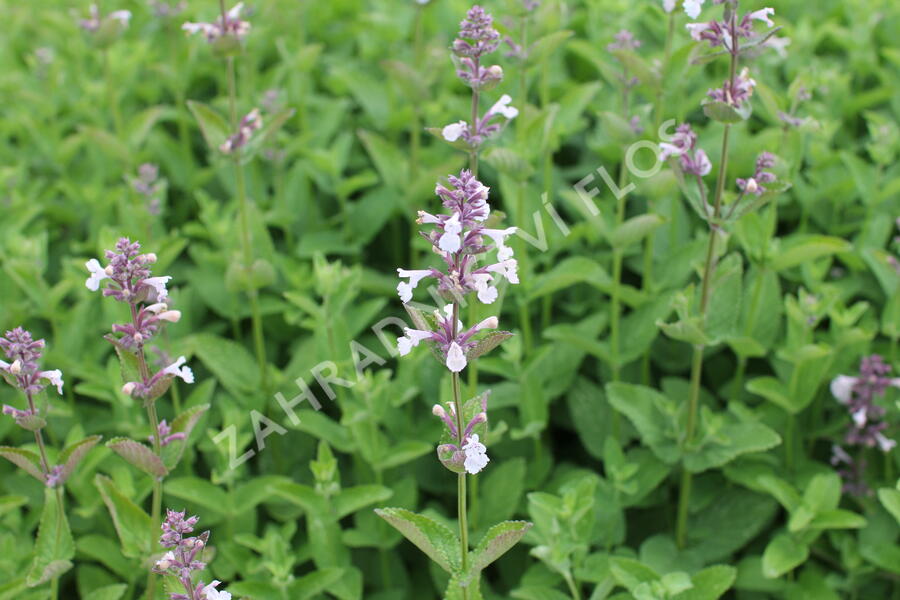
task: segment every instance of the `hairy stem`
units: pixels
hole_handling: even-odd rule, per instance
[[[463,572],[467,569],[468,561],[468,531],[466,503],[467,505],[466,472],[458,474],[458,501],[457,505],[462,568]],[[460,378],[458,373],[453,372],[451,378],[457,434],[457,444],[460,449],[465,444],[463,422],[463,405],[460,393]],[[460,307],[458,302],[453,303],[453,318],[452,331],[454,339],[457,334],[459,311]],[[461,590],[463,600],[468,600],[468,591],[464,586]]]

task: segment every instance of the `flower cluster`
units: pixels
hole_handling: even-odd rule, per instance
[[[104,269],[97,259],[91,259],[85,264],[91,276],[86,280],[86,288],[96,292],[103,281],[108,279],[112,282],[103,290],[103,294],[130,305],[132,319],[130,323],[112,325],[112,331],[120,336],[113,340],[117,346],[125,350],[142,355],[146,344],[156,335],[163,324],[179,322],[182,312],[170,309],[171,303],[166,286],[171,276],[151,277],[150,266],[158,260],[155,254],[141,254],[139,242],[132,242],[127,238],[119,238],[114,251],[106,250],[106,257],[109,263]],[[149,398],[173,377],[179,377],[187,383],[194,383],[193,373],[189,367],[183,366],[186,360],[183,356],[176,361],[155,374],[145,373],[141,382],[127,382],[123,387],[123,392],[136,397]]]
[[[0,372],[4,372],[13,378],[13,385],[25,393],[32,395],[37,393],[45,388],[48,382],[57,388],[57,392],[61,395],[63,386],[62,374],[60,370],[39,371],[37,361],[40,360],[45,343],[43,339],[34,340],[31,333],[20,327],[6,332],[5,337],[0,337],[0,347],[8,358],[14,362],[10,363],[0,360]]]
[[[750,98],[756,85],[756,81],[749,76],[749,69],[745,67],[735,78],[726,80],[721,88],[713,88],[708,91],[708,95],[712,100],[725,103],[737,108],[742,107]]]
[[[220,151],[226,154],[231,154],[243,147],[249,142],[254,132],[262,128],[262,118],[258,108],[254,108],[251,112],[244,116],[239,123],[237,132],[236,132],[225,140],[220,147]]]
[[[0,347],[11,363],[0,360],[0,372],[9,383],[24,393],[29,398],[43,390],[48,384],[54,386],[61,396],[64,384],[61,370],[40,371],[38,365],[45,343],[43,339],[34,340],[31,333],[19,327],[6,332],[5,337],[0,337]],[[35,418],[39,417],[37,408],[29,400],[29,407],[23,411],[8,405],[2,406],[2,413],[13,417],[17,424],[31,430]]]
[[[669,142],[659,143],[659,159],[664,160],[670,157],[678,157],[683,171],[698,176],[705,176],[711,171],[712,167],[710,160],[704,150],[697,147],[697,135],[687,123],[677,126],[675,134]]]
[[[126,10],[120,10],[114,11],[102,18],[98,6],[92,3],[89,8],[89,18],[79,20],[79,26],[84,30],[90,33],[96,33],[109,24],[123,29],[128,27],[132,15],[130,11]]]
[[[176,441],[182,441],[186,439],[187,435],[183,432],[172,433],[172,428],[164,418],[158,425],[158,438],[162,447],[164,447]],[[154,440],[155,436],[152,435],[147,437],[151,444]]]
[[[503,77],[503,70],[499,65],[483,66],[480,59],[485,55],[496,50],[499,44],[499,34],[492,26],[492,17],[477,5],[471,8],[460,26],[459,37],[454,41],[452,49],[459,61],[457,76],[471,88],[476,97],[479,92],[493,88]],[[474,122],[459,121],[443,128],[442,133],[444,139],[450,142],[463,141],[473,150],[477,150],[486,139],[500,131],[507,122],[518,115],[518,110],[510,105],[511,99],[508,95],[504,95],[481,117],[473,114]]]
[[[250,29],[250,23],[239,19],[243,8],[243,2],[240,2],[224,14],[219,16],[213,23],[197,22],[185,22],[181,28],[189,34],[201,33],[206,36],[207,42],[212,43],[221,38],[230,35],[239,40],[241,40],[246,36]]]
[[[776,177],[772,172],[765,170],[772,168],[775,164],[775,156],[768,152],[763,152],[758,156],[755,166],[755,172],[753,176],[747,179],[739,178],[736,181],[738,187],[744,194],[752,194],[760,196],[767,191],[763,184],[772,183],[776,181]]]
[[[729,22],[717,21],[690,23],[685,25],[694,41],[707,41],[711,48],[722,47],[729,52],[735,52],[740,40],[752,38],[755,34],[753,22],[758,21],[765,23],[770,28],[774,27],[774,23],[770,18],[775,12],[771,7],[745,14],[741,20],[734,19]]]
[[[151,215],[158,216],[161,211],[161,207],[162,195],[166,187],[165,180],[159,178],[159,170],[157,165],[150,163],[144,163],[139,166],[137,177],[128,178],[134,191],[141,196],[147,201],[147,210]]]
[[[194,585],[193,580],[193,572],[205,569],[206,564],[200,560],[203,551],[207,546],[210,534],[208,531],[196,537],[185,537],[192,532],[199,519],[196,515],[185,519],[185,511],[177,512],[169,509],[165,520],[162,525],[162,533],[159,544],[169,550],[153,565],[153,572],[176,577],[185,589],[186,594],[170,593],[170,600],[231,600],[232,596],[229,592],[217,589],[221,582],[215,580],[206,586],[202,581]]]
[[[442,130],[442,135],[448,142],[454,142],[461,139],[473,148],[478,148],[488,138],[501,130],[506,123],[518,115],[518,109],[510,105],[511,97],[505,94],[476,122],[474,129],[467,122],[462,120],[445,126]]]
[[[480,401],[480,410],[470,419],[460,436],[456,422],[456,408],[453,402],[448,403],[449,413],[439,404],[434,405],[432,412],[442,420],[449,436],[461,442],[456,444],[452,443],[442,444],[436,449],[441,462],[451,470],[458,472],[464,471],[474,475],[482,471],[490,460],[486,453],[486,447],[480,440],[478,434],[473,432],[475,428],[487,422],[487,394],[482,394]]]
[[[412,300],[412,291],[423,279],[432,278],[437,280],[439,290],[449,298],[459,298],[470,292],[476,292],[481,303],[490,304],[497,298],[497,281],[504,279],[513,284],[518,284],[517,262],[513,257],[513,251],[505,242],[508,237],[516,232],[518,228],[494,229],[487,228],[483,226],[490,213],[490,207],[487,202],[489,190],[468,171],[464,169],[458,177],[448,176],[450,187],[438,184],[435,191],[451,214],[433,215],[423,211],[419,211],[418,224],[434,225],[433,231],[421,233],[432,245],[434,250],[444,261],[447,271],[443,272],[437,269],[413,270],[398,269],[399,276],[409,281],[398,284],[397,291],[405,304]],[[477,256],[496,249],[498,262],[484,266],[478,266]]]
[[[467,365],[467,354],[477,346],[477,341],[473,339],[478,332],[491,329],[497,329],[499,320],[495,317],[487,318],[465,331],[458,317],[455,328],[453,322],[453,305],[449,304],[444,307],[443,314],[440,310],[434,312],[436,327],[435,331],[405,328],[403,337],[398,338],[398,349],[401,356],[405,356],[422,341],[432,342],[439,350],[448,369],[453,372],[461,372]]]
[[[607,50],[611,52],[617,50],[635,50],[641,47],[642,42],[635,37],[629,30],[621,29],[614,37],[614,42],[607,45]]]
[[[869,447],[877,446],[884,452],[888,452],[896,445],[895,441],[886,437],[883,432],[888,426],[883,420],[885,409],[875,403],[875,398],[883,395],[886,389],[891,386],[900,388],[900,378],[891,378],[887,376],[892,368],[877,354],[862,358],[859,376],[838,375],[831,383],[831,391],[838,402],[847,407],[852,420],[845,437],[846,444]]]
[[[187,4],[186,0],[171,4],[158,0],[149,0],[148,3],[153,12],[156,17],[163,19],[171,18],[177,16],[187,8]]]

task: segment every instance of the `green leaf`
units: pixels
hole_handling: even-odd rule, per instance
[[[530,163],[512,149],[495,147],[487,151],[482,157],[484,161],[499,172],[516,176],[521,178],[528,177],[533,173],[533,169]]]
[[[790,413],[796,412],[796,409],[786,387],[775,377],[766,376],[752,379],[747,383],[746,387],[749,392],[760,396],[774,403]]]
[[[209,408],[210,404],[201,404],[189,408],[173,420],[170,426],[172,434],[184,434],[184,439],[175,439],[161,449],[163,462],[169,471],[173,470],[179,463],[188,444],[191,433],[196,425]],[[206,387],[211,392],[215,384],[214,380],[208,380],[199,385]]]
[[[387,500],[393,495],[393,491],[389,488],[379,485],[361,485],[343,489],[334,499],[334,508],[338,518],[342,518],[356,512],[361,509],[369,505]]]
[[[213,373],[227,390],[239,399],[244,398],[246,407],[254,407],[256,402],[260,401],[258,392],[259,388],[259,370],[256,365],[256,360],[244,346],[234,341],[210,334],[203,334],[193,335],[189,339],[190,345],[196,355]]]
[[[476,346],[470,350],[467,356],[467,360],[472,360],[488,353],[513,336],[513,333],[504,331],[498,331],[492,333],[478,341]]]
[[[307,600],[318,597],[325,592],[345,575],[347,569],[339,568],[322,568],[296,579],[290,584],[288,588],[291,600]]]
[[[853,249],[851,243],[841,238],[821,235],[804,235],[791,238],[779,248],[778,252],[773,255],[769,266],[776,271],[782,271],[816,259],[838,253],[848,252]]]
[[[785,574],[803,563],[808,558],[809,550],[807,546],[789,535],[781,533],[770,541],[763,554],[762,566],[765,577],[772,579]]]
[[[621,249],[638,242],[662,225],[665,221],[661,216],[651,213],[637,216],[632,218],[617,226],[610,236],[610,243],[613,247]]]
[[[648,445],[657,457],[668,464],[673,464],[681,458],[681,451],[678,446],[673,420],[675,409],[672,402],[653,388],[637,385],[621,383],[611,383],[606,386],[606,393],[611,405],[627,417],[638,431],[644,444]]]
[[[900,523],[900,490],[889,488],[883,488],[878,490],[878,498],[891,515]]]
[[[33,452],[27,450],[5,446],[0,446],[0,455],[20,468],[43,484],[46,482],[40,466],[40,457]]]
[[[230,129],[225,119],[209,106],[201,102],[188,100],[187,105],[189,109],[196,119],[203,135],[211,151],[215,152],[219,152],[219,148],[230,135]]]
[[[120,600],[128,589],[127,584],[114,584],[95,589],[88,594],[85,598],[85,600]]]
[[[165,483],[165,490],[166,494],[203,507],[207,510],[217,514],[228,514],[231,506],[228,494],[223,489],[204,478],[196,477],[177,477],[167,479]]]
[[[716,269],[712,278],[709,304],[706,314],[704,333],[714,342],[720,341],[736,333],[737,324],[740,316],[743,293],[742,287],[743,279],[741,256],[735,252],[726,257]]]
[[[653,569],[638,560],[622,557],[611,557],[609,563],[611,572],[618,583],[633,593],[641,584],[659,581],[660,577]]]
[[[106,445],[128,462],[142,471],[156,478],[161,479],[168,474],[168,470],[165,466],[160,458],[152,450],[142,443],[126,438],[116,438],[109,441]]]
[[[145,558],[151,554],[149,533],[152,525],[150,516],[130,499],[120,492],[113,481],[108,477],[98,474],[95,478],[94,482],[111,516],[122,546],[122,553],[129,558]]]
[[[702,570],[691,577],[693,587],[675,596],[672,600],[716,600],[726,593],[734,583],[738,572],[734,567],[722,565],[715,565]]]
[[[732,422],[724,425],[716,436],[696,450],[685,453],[684,461],[685,467],[692,472],[699,472],[724,465],[741,455],[756,452],[761,452],[774,447],[781,442],[780,436],[773,430],[762,423],[752,422]]]
[[[459,541],[450,529],[425,516],[400,508],[375,509],[376,514],[385,520],[399,531],[408,539],[447,572],[455,573],[459,571],[461,564],[459,548]]]
[[[724,102],[713,100],[705,100],[702,105],[704,113],[708,118],[722,123],[731,124],[741,122],[746,120],[752,115],[752,104],[749,102],[744,102],[740,107],[736,108],[729,104]]]
[[[64,509],[61,504],[62,493],[55,489],[45,488],[44,497],[44,505],[34,549],[34,557],[28,572],[26,582],[29,587],[36,587],[63,574],[73,567],[72,560],[75,554],[75,547]]]
[[[515,545],[525,534],[532,527],[532,523],[521,521],[505,521],[490,528],[471,555],[472,564],[471,569],[480,571],[496,560]]]
[[[60,485],[63,485],[71,476],[79,463],[95,445],[99,443],[102,439],[102,435],[94,435],[81,440],[66,447],[59,455],[57,459],[58,464],[63,466],[60,476]]]

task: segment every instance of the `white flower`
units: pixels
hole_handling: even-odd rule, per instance
[[[62,372],[58,369],[47,371],[42,371],[38,373],[39,377],[47,379],[51,384],[51,385],[56,387],[59,395],[62,395],[63,391],[62,391],[64,383],[62,377]]]
[[[480,472],[487,464],[490,460],[486,453],[486,448],[484,444],[480,443],[478,434],[471,434],[467,439],[462,448],[465,454],[464,466],[467,472],[474,475]]]
[[[405,356],[410,352],[412,348],[417,346],[422,341],[432,337],[432,331],[426,331],[408,328],[404,329],[405,336],[397,339],[400,356]]]
[[[208,36],[215,36],[218,32],[218,28],[210,23],[202,23],[186,22],[182,24],[181,29],[189,34],[194,34],[200,32]]]
[[[16,359],[9,367],[9,372],[14,375],[19,375],[21,372],[22,364],[20,359]]]
[[[763,21],[769,27],[773,27],[775,24],[769,17],[775,13],[775,9],[768,7],[752,12],[748,15],[751,20],[756,20]]]
[[[676,0],[663,0],[663,8],[666,13],[670,13],[674,11],[676,4]]]
[[[683,5],[685,12],[690,18],[695,19],[700,15],[701,9],[704,0],[685,0]]]
[[[205,587],[204,587],[202,592],[206,600],[232,600],[232,594],[224,590],[220,591],[215,589],[221,582],[215,579],[214,581]]]
[[[188,384],[194,383],[194,378],[193,373],[190,367],[184,366],[186,359],[184,356],[180,356],[175,362],[164,369],[163,373],[179,377]]]
[[[158,315],[158,318],[161,320],[170,322],[174,323],[179,321],[181,317],[181,312],[177,310],[171,310],[169,311],[165,311]]]
[[[172,551],[168,551],[156,562],[156,566],[157,570],[162,571],[166,570],[175,562],[176,558]]]
[[[856,377],[840,375],[833,379],[830,385],[831,392],[838,402],[845,405],[850,402],[852,390],[857,381]]]
[[[166,287],[166,283],[171,279],[171,276],[163,276],[161,277],[153,277],[145,279],[143,282],[154,289],[156,293],[156,300],[162,300],[166,298],[168,294]]]
[[[502,261],[509,259],[513,256],[513,250],[509,247],[505,245],[505,238],[517,232],[517,227],[510,227],[502,230],[490,229],[483,229],[481,233],[489,237],[495,243],[498,253],[498,259]]]
[[[460,215],[454,211],[453,216],[444,223],[444,232],[438,242],[439,248],[445,252],[454,253],[458,251],[461,247],[461,239],[460,234],[462,230],[462,226],[460,220]]]
[[[447,354],[446,365],[450,371],[457,373],[461,371],[466,367],[467,361],[461,347],[455,342],[453,342],[450,347]]]
[[[709,23],[690,23],[686,25],[692,39],[696,41],[702,41],[701,34],[710,28]]]
[[[404,303],[408,303],[412,298],[412,290],[417,287],[418,283],[424,278],[431,274],[431,270],[408,270],[397,268],[398,273],[401,278],[409,278],[409,282],[400,282],[397,287],[398,294]]]
[[[786,48],[791,44],[791,39],[787,37],[772,37],[761,44],[766,47],[773,48],[779,56],[781,58],[787,58],[787,52]]]
[[[244,5],[243,1],[238,3],[232,9],[228,11],[227,16],[230,20],[237,20],[240,16],[240,14]]]
[[[92,291],[97,291],[102,280],[109,278],[109,276],[100,264],[97,259],[91,259],[84,264],[91,274],[89,278],[86,280],[85,284],[88,289]]]
[[[109,14],[108,17],[111,19],[119,21],[122,26],[127,27],[129,24],[132,15],[130,11],[126,10],[118,10]]]
[[[461,120],[446,126],[442,129],[442,135],[447,142],[455,142],[467,132],[468,128],[468,124],[464,121]]]
[[[518,284],[519,282],[517,271],[517,261],[514,259],[508,259],[496,264],[486,267],[487,271],[499,273],[504,277],[512,284]]]
[[[498,295],[497,288],[492,285],[493,281],[493,277],[487,273],[479,273],[472,276],[475,282],[475,287],[479,301],[485,304],[491,304],[497,299]]]
[[[893,440],[886,437],[877,431],[876,436],[877,443],[880,449],[884,452],[888,452],[896,446],[896,442]]]
[[[124,384],[121,390],[124,395],[131,396],[134,390],[137,386],[137,382],[129,382]]]
[[[519,111],[515,107],[509,106],[511,98],[508,94],[504,94],[489,110],[487,114],[488,117],[492,116],[496,114],[500,114],[509,120],[513,119],[517,116]]]
[[[486,318],[474,326],[473,330],[477,332],[483,329],[495,329],[499,326],[499,322],[497,316],[493,316]]]
[[[857,427],[862,427],[866,424],[867,420],[867,412],[866,408],[863,408],[851,413],[852,420],[853,420]]]

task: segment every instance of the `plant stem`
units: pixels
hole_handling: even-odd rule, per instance
[[[705,326],[706,315],[711,288],[710,284],[716,267],[715,253],[717,222],[721,214],[721,210],[725,179],[727,171],[730,124],[724,124],[721,155],[717,179],[713,213],[710,223],[710,232],[706,259],[704,267],[699,315],[701,322]],[[704,345],[699,344],[694,346],[691,377],[689,404],[685,436],[682,442],[682,450],[687,449],[693,440],[696,424],[702,375]],[[690,501],[692,474],[682,466],[682,479],[676,525],[676,540],[679,547],[685,548],[687,534],[687,521]],[[735,46],[731,52],[729,89],[733,89],[739,51],[737,45],[736,24],[736,14],[732,13],[730,28]]]
[[[103,70],[109,108],[112,119],[113,131],[116,138],[125,143],[121,138],[123,131],[122,120],[116,96],[116,90],[112,75],[109,57],[109,50],[103,50]]]
[[[462,570],[466,571],[468,562],[468,530],[466,504],[467,500],[466,481],[466,472],[458,473],[458,503],[457,503]],[[463,405],[460,394],[460,380],[458,372],[453,372],[451,377],[458,446],[461,450],[465,442],[463,424]],[[459,302],[453,302],[453,315],[452,332],[454,340],[457,334],[459,310]],[[463,600],[468,600],[468,588],[462,587],[461,591]]]
[[[570,572],[567,571],[564,575],[564,578],[566,582],[573,599],[574,600],[581,600],[581,595],[579,590]]]
[[[253,252],[248,213],[249,211],[244,170],[241,161],[241,153],[239,148],[234,156],[235,180],[239,206],[239,224],[241,231],[241,242],[242,258],[248,277],[253,263]],[[268,390],[268,374],[261,313],[258,300],[258,290],[254,288],[247,291],[251,314],[253,339],[260,377],[261,386],[265,394]],[[232,129],[236,131],[238,127],[236,79],[234,57],[228,56],[227,63],[229,106]]]

